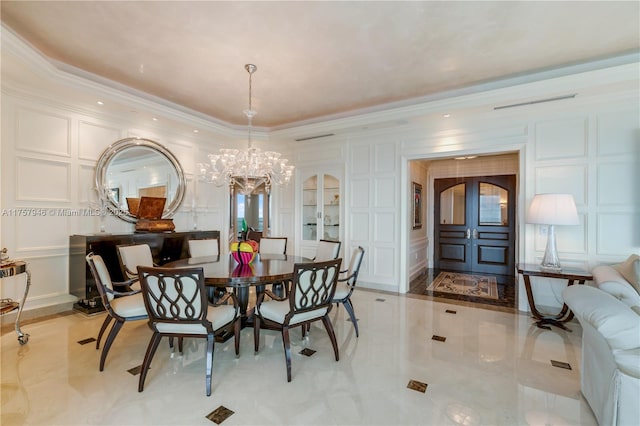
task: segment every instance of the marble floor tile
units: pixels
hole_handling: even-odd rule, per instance
[[[596,425],[595,419],[580,392],[580,326],[575,320],[567,324],[574,332],[538,329],[528,315],[358,289],[352,296],[360,330],[359,339],[342,305],[330,312],[340,350],[340,360],[336,363],[330,341],[321,323],[314,324],[305,339],[297,328],[291,331],[292,382],[288,383],[282,341],[279,332],[262,330],[259,353],[254,353],[252,328],[242,329],[240,357],[235,356],[232,340],[214,345],[212,396],[205,396],[205,348],[203,339],[185,339],[183,354],[171,350],[166,339],[161,342],[141,393],[137,392],[138,376],[128,372],[141,364],[151,333],[145,321],[126,323],[112,346],[103,372],[98,371],[100,352],[93,343],[82,345],[77,342],[96,337],[105,314],[88,317],[73,312],[23,324],[22,329],[31,336],[27,344],[20,346],[12,329],[4,327],[1,339],[1,425],[213,425],[212,416],[225,425]],[[571,365],[571,370],[552,366],[552,361]],[[409,383],[428,385],[424,393]],[[224,419],[218,408],[234,413]],[[444,341],[432,340],[433,336],[447,337]]]

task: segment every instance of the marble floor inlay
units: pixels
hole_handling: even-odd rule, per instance
[[[303,348],[299,353],[306,356],[311,356],[316,353],[316,351],[309,348]]]
[[[444,342],[446,341],[446,337],[441,336],[437,335],[433,335],[432,338],[432,340],[435,340],[440,342]]]
[[[415,380],[410,380],[407,386],[407,388],[423,393],[425,393],[427,389],[428,385],[428,384]]]
[[[142,365],[139,365],[137,366],[127,370],[130,374],[135,376],[140,374],[142,369]]]
[[[517,291],[517,280],[515,276],[497,275],[493,275],[488,278],[496,281],[497,289],[497,297],[496,299],[469,294],[463,294],[439,291],[431,287],[442,273],[450,273],[445,270],[433,269],[427,269],[425,273],[417,277],[411,281],[408,294],[413,295],[419,295],[427,298],[430,300],[441,301],[445,303],[459,304],[463,303],[468,304],[482,308],[499,307],[511,312],[516,312]]]
[[[292,380],[288,383],[281,332],[274,330],[261,330],[259,352],[255,353],[252,327],[241,330],[239,358],[235,356],[234,338],[214,346],[211,396],[206,397],[206,342],[202,339],[185,339],[182,353],[170,348],[165,339],[159,345],[146,379],[144,392],[138,392],[138,376],[126,372],[140,367],[152,332],[145,321],[128,322],[118,334],[107,357],[104,371],[98,371],[101,349],[76,343],[90,335],[96,338],[106,314],[88,317],[77,313],[51,316],[27,323],[31,337],[26,345],[19,344],[12,326],[4,327],[0,339],[0,425],[91,425],[208,425],[213,417],[227,426],[240,425],[531,425],[596,425],[596,420],[580,392],[581,330],[576,319],[565,324],[574,331],[538,329],[529,314],[465,305],[357,288],[351,298],[360,319],[358,338],[345,309],[331,309],[330,315],[339,349],[339,362],[335,357],[329,336],[320,322],[314,323],[304,339],[299,326],[290,331]],[[410,380],[429,385],[426,393],[408,390]],[[573,366],[572,370],[554,367],[549,360],[559,360]],[[306,347],[318,351],[311,357],[300,354]],[[234,414],[224,420],[216,415],[227,410]],[[446,344],[431,339],[434,335],[446,337]],[[455,316],[445,310],[456,310]]]
[[[568,363],[554,360],[550,360],[552,366],[565,369],[572,370],[571,365]]]
[[[229,418],[229,417],[235,413],[231,410],[223,406],[220,406],[212,412],[207,415],[206,418],[217,424],[220,424]]]
[[[448,309],[444,311],[446,312],[444,313],[455,314],[457,313],[457,311]]]

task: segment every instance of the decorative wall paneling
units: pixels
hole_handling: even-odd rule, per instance
[[[578,226],[556,227],[559,254],[563,265],[589,269],[599,263],[619,262],[632,253],[640,253],[640,206],[637,201],[640,197],[640,134],[640,111],[637,94],[621,101],[607,102],[558,111],[551,119],[545,117],[530,123],[533,129],[529,151],[533,159],[528,164],[528,181],[526,197],[528,202],[536,193],[553,192],[571,193],[575,199],[580,221]],[[536,302],[543,306],[560,306],[563,284],[555,280],[540,278],[533,284]],[[540,262],[546,246],[546,227],[525,225],[532,230],[526,233],[526,260],[532,262]],[[522,290],[520,296],[520,307],[528,308]]]
[[[349,247],[363,246],[367,253],[360,272],[359,280],[374,288],[397,291],[399,272],[400,223],[399,208],[400,203],[399,186],[399,159],[397,151],[397,140],[380,138],[367,141],[355,141],[349,144],[348,164],[347,171],[348,203],[346,207],[348,244]]]
[[[175,153],[191,180],[196,162],[224,145],[188,140],[190,136],[169,138],[176,131],[169,128],[145,129],[139,126],[131,127],[127,119],[116,119],[97,113],[93,116],[78,112],[80,108],[55,101],[35,97],[10,90],[10,95],[3,85],[2,134],[2,209],[33,209],[37,214],[22,217],[6,213],[2,218],[2,246],[9,248],[12,257],[21,258],[29,262],[34,283],[25,307],[27,311],[35,309],[41,310],[51,306],[67,309],[75,299],[70,294],[68,281],[68,236],[74,234],[86,234],[98,231],[100,221],[98,216],[89,212],[98,205],[94,190],[94,167],[99,156],[109,144],[129,135],[153,138]],[[217,188],[202,187],[203,193],[199,198],[198,229],[227,229],[226,187]],[[193,229],[193,220],[189,203],[174,216],[178,230]],[[125,233],[133,231],[132,225],[108,215],[104,221],[110,233]],[[2,297],[13,297],[10,285],[2,285]]]

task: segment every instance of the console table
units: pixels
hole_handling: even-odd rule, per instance
[[[530,276],[564,279],[568,281],[568,286],[572,286],[576,280],[580,284],[584,284],[586,280],[593,280],[591,273],[581,270],[564,268],[561,270],[550,270],[534,264],[517,264],[517,270],[523,277],[528,300],[532,313],[533,317],[538,320],[536,323],[537,327],[545,329],[551,329],[547,324],[556,326],[567,331],[572,331],[562,324],[569,321],[575,316],[565,303],[560,312],[555,316],[546,316],[539,312],[536,307],[531,286]]]
[[[87,314],[104,311],[95,282],[85,259],[86,255],[92,252],[102,257],[105,263],[113,281],[125,281],[120,267],[117,250],[117,245],[146,244],[150,245],[154,263],[160,265],[188,257],[188,240],[195,239],[220,238],[220,231],[188,231],[180,232],[109,234],[102,233],[87,235],[71,235],[69,241],[69,270],[70,292],[81,300],[74,305],[74,309]]]

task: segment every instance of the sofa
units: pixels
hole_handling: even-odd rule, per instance
[[[563,292],[564,301],[571,309],[582,326],[581,391],[600,425],[640,425],[640,306],[628,304],[629,298],[624,301],[598,287],[582,285],[574,285],[566,288]]]

